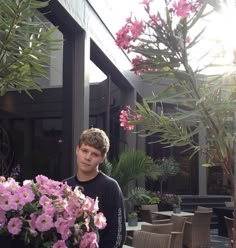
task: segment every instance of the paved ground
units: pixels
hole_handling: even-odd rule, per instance
[[[228,239],[229,238],[218,236],[217,232],[219,231],[216,229],[212,229],[211,232],[211,248],[224,248],[228,247]]]

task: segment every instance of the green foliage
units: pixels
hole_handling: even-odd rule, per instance
[[[146,155],[145,152],[141,151],[126,151],[122,153],[121,153],[118,161],[113,161],[112,164],[112,169],[111,176],[115,178],[118,182],[125,195],[127,194],[128,187],[128,183],[129,183],[136,180],[137,179],[144,178],[147,176],[152,178],[156,178],[157,177],[159,173],[152,158]]]
[[[127,202],[130,208],[133,205],[131,204],[138,203],[136,204],[151,202],[151,198],[148,191],[144,188],[140,187],[135,187],[134,189],[130,190],[129,189],[128,195],[126,199]]]
[[[168,177],[177,175],[177,174],[179,171],[179,163],[172,157],[167,158],[159,159],[155,160],[155,163],[159,170],[160,171],[159,180],[163,180],[163,181],[167,179]]]
[[[158,169],[160,174],[158,178],[158,180],[160,183],[160,189],[162,195],[163,187],[163,182],[167,180],[168,178],[168,177],[177,175],[179,171],[179,164],[174,158],[170,157],[168,158],[159,159],[155,160],[155,163]]]
[[[140,202],[139,203],[144,205],[148,205],[159,204],[160,202],[160,197],[156,195],[158,194],[155,193],[150,191],[146,191],[148,192],[146,193],[148,197],[142,198]]]
[[[112,163],[109,162],[107,158],[103,161],[104,162],[100,164],[99,169],[103,172],[109,176],[111,176],[112,172]]]
[[[135,212],[130,212],[128,215],[129,218],[137,218],[138,216],[139,215]]]
[[[32,89],[40,90],[40,86],[37,82],[37,78],[46,77],[47,75],[48,61],[50,56],[50,52],[56,49],[60,41],[52,38],[52,36],[57,27],[51,28],[48,23],[42,22],[40,19],[42,15],[38,10],[39,9],[48,6],[48,1],[28,0],[24,0],[20,1],[16,0],[0,0],[0,96],[2,96],[10,89],[14,89],[19,92],[24,91],[30,96],[29,90]]]

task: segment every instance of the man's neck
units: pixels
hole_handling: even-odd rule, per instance
[[[91,173],[87,174],[80,171],[78,171],[76,175],[78,180],[82,182],[89,181],[96,177],[99,172],[100,171],[95,171],[92,175]]]

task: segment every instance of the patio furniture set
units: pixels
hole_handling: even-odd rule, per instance
[[[212,213],[212,208],[198,207],[194,213],[186,212],[175,213],[172,211],[157,211],[153,212],[149,211],[149,217],[147,214],[148,210],[144,210],[145,212],[146,219],[141,219],[144,221],[138,223],[138,225],[134,227],[127,226],[127,232],[126,247],[145,248],[195,248],[199,247],[210,248],[210,225]]]

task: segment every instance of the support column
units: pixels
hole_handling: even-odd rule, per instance
[[[202,166],[203,163],[206,163],[206,155],[202,154],[199,153],[199,161],[198,178],[199,178],[198,183],[198,188],[199,196],[206,196],[207,194],[207,168]],[[199,144],[205,144],[206,142],[206,130],[199,132]]]
[[[89,72],[90,48],[90,39],[84,31],[71,37],[64,37],[63,62],[63,136],[63,150],[61,174],[62,178],[65,178],[74,174],[76,168],[75,149],[80,135],[83,130],[89,126]]]

